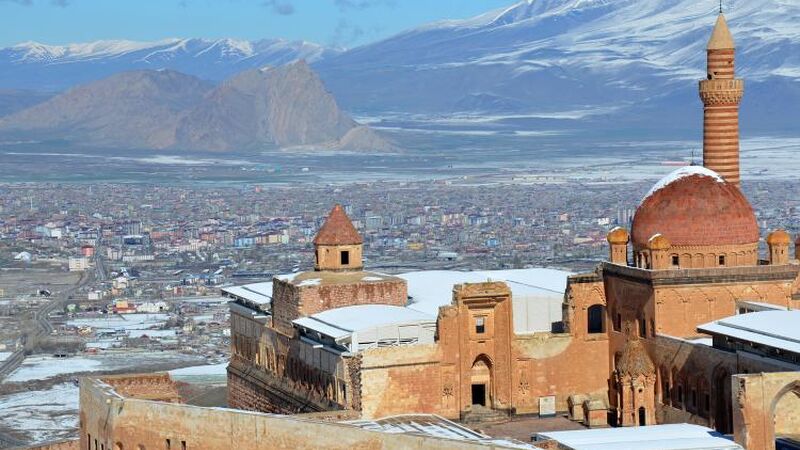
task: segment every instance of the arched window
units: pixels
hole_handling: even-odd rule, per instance
[[[587,328],[589,334],[596,334],[605,333],[605,306],[598,304],[589,307],[588,312],[588,321]]]

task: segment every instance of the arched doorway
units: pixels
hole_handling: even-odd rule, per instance
[[[475,361],[471,370],[471,404],[492,408],[492,364],[489,358],[484,355],[480,355]]]
[[[730,374],[725,370],[721,370],[715,374],[714,383],[714,426],[717,431],[724,434],[728,434],[733,433],[731,409],[731,381]]]
[[[774,438],[791,437],[796,439],[800,431],[800,417],[798,417],[797,412],[800,408],[800,381],[797,381],[781,389],[772,402],[771,408],[772,418],[774,426]]]

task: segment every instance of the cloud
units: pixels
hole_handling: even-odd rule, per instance
[[[396,6],[396,0],[334,0],[334,3],[340,11],[355,10],[362,10],[373,7],[380,6],[387,6],[392,7]]]
[[[295,13],[295,8],[293,4],[286,0],[265,0],[262,5],[270,8],[273,13],[280,15],[291,15]]]
[[[346,47],[357,41],[364,36],[365,32],[363,28],[352,23],[345,19],[340,19],[329,42],[331,45],[341,47]]]

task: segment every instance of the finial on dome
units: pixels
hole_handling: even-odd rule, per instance
[[[720,12],[707,47],[708,50],[730,50],[735,49],[735,43],[726,21],[724,14]]]

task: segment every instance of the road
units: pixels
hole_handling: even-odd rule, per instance
[[[94,280],[96,276],[100,276],[103,280],[105,277],[105,270],[102,265],[101,258],[96,257],[97,262],[95,271],[88,271],[83,273],[77,283],[73,286],[62,292],[58,292],[51,300],[43,305],[34,312],[34,319],[37,325],[35,336],[40,337],[50,335],[53,331],[53,327],[49,320],[49,315],[59,309],[63,310],[68,303],[72,300],[72,296],[79,290]],[[25,358],[24,350],[18,350],[0,364],[0,383],[22,364]],[[0,441],[4,437],[0,435]]]
[[[46,303],[34,312],[34,318],[38,328],[35,334],[38,337],[50,335],[54,329],[49,320],[49,315],[56,310],[63,309],[72,300],[72,296],[79,290],[90,283],[97,277],[105,280],[106,274],[101,258],[96,257],[96,267],[95,271],[84,272],[76,284],[65,291],[57,293],[52,300]],[[0,383],[18,368],[23,362],[25,358],[24,348],[15,352],[8,358],[0,364]],[[22,447],[31,444],[20,440],[6,434],[0,429],[0,449]]]

